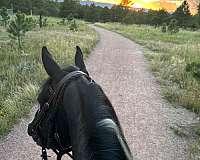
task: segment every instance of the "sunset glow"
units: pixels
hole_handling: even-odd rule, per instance
[[[183,0],[95,0],[93,1],[99,2],[115,4],[119,5],[120,4],[130,7],[135,8],[141,8],[157,10],[164,9],[169,12],[171,12],[175,11],[177,7],[178,7],[182,4]],[[197,5],[199,4],[199,0],[187,0],[187,1],[189,4],[191,13],[194,14],[196,13],[197,9]]]

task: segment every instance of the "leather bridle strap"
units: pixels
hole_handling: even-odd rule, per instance
[[[40,125],[40,124],[45,113],[49,108],[50,104],[52,103],[54,99],[58,97],[60,91],[63,85],[71,79],[74,78],[76,78],[83,75],[88,77],[89,79],[89,76],[85,73],[81,71],[74,71],[67,74],[67,75],[62,78],[56,86],[56,90],[54,91],[53,92],[50,97],[48,101],[46,102],[42,108],[42,110],[39,114],[38,117],[37,126]],[[60,152],[57,152],[55,149],[54,151],[57,155],[57,160],[61,160],[62,155],[66,153],[69,156],[73,159],[73,157],[69,152],[68,150]],[[45,148],[42,148],[42,155],[41,155],[43,159],[43,160],[47,160],[48,159],[47,157],[47,153]]]
[[[48,103],[49,106],[52,102],[54,98],[55,99],[58,95],[62,86],[64,86],[62,85],[71,79],[71,78],[75,78],[83,75],[87,76],[87,74],[81,71],[74,71],[67,74],[67,75],[62,78],[56,86],[56,89],[50,97],[48,101],[49,102],[45,102]]]
[[[42,106],[40,111],[38,113],[37,118],[34,124],[33,125],[34,127],[32,128],[37,128],[40,124],[42,120],[42,119],[44,116],[46,111],[49,110],[49,107],[52,102],[55,98],[57,98],[58,95],[62,86],[64,86],[62,85],[71,79],[71,78],[75,78],[83,75],[88,77],[89,76],[85,73],[81,71],[74,71],[67,74],[67,75],[62,78],[56,86],[56,90],[52,93],[47,102],[45,102],[43,106]]]

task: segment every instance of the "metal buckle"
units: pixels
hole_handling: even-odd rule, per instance
[[[49,108],[49,104],[50,103],[46,102],[43,107],[44,107],[44,111],[47,111]]]

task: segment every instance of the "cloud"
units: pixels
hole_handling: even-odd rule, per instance
[[[93,1],[105,3],[118,4],[122,3],[120,2],[124,2],[124,3],[121,4],[127,4],[126,2],[130,2],[132,1],[133,7],[139,8],[138,7],[142,8],[158,10],[160,9],[164,9],[170,12],[171,12],[175,11],[177,7],[178,7],[182,4],[183,0],[94,0]],[[188,4],[189,2],[190,10],[193,14],[196,13],[197,8],[197,4],[198,6],[200,0],[187,0]]]

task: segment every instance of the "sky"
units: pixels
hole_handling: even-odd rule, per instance
[[[131,6],[134,8],[140,8],[153,9],[157,10],[162,9],[164,9],[170,12],[172,12],[176,10],[176,8],[182,4],[183,0],[124,0],[126,3],[126,1],[130,1],[133,5]],[[194,14],[196,12],[196,8],[199,2],[199,0],[187,0],[190,6],[190,11]],[[121,0],[92,0],[92,1],[105,3],[120,4],[121,2]]]
[[[123,0],[124,1],[126,2],[127,1],[131,2],[131,7],[136,8],[141,8],[152,9],[156,10],[163,9],[167,10],[168,12],[172,12],[176,10],[176,8],[182,4],[183,0]],[[200,0],[187,0],[187,1],[189,4],[191,13],[194,14],[196,13],[198,4],[199,4]],[[122,0],[84,0],[80,0],[83,1],[90,1],[106,3],[116,4],[120,4]],[[57,0],[60,1],[65,1],[63,0]]]

